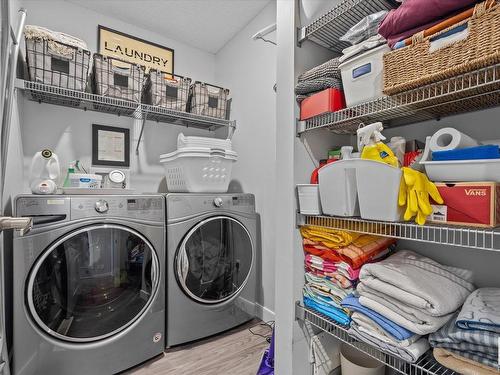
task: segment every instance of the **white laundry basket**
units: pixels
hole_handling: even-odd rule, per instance
[[[171,153],[160,156],[160,162],[164,167],[167,187],[170,192],[214,193],[223,193],[227,192],[231,177],[232,165],[237,159],[237,153],[233,151],[214,148],[183,148]]]
[[[349,345],[342,344],[340,351],[341,361],[341,367],[342,375],[385,375],[385,366],[380,362]]]

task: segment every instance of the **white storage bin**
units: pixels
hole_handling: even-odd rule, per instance
[[[381,162],[370,160],[356,159],[356,176],[360,213],[362,219],[388,221],[394,222],[402,219],[403,210],[398,204],[399,189],[402,173],[400,169]]]
[[[339,66],[341,73],[346,103],[348,107],[375,99],[384,95],[382,91],[383,89],[383,55],[391,50],[386,43],[383,45],[356,56],[346,61]]]
[[[425,166],[426,173],[431,181],[444,182],[474,182],[491,181],[500,182],[500,159],[486,159],[484,160],[465,160],[443,161],[421,161],[420,163]]]
[[[201,148],[184,148],[171,153],[160,156],[160,163],[164,165],[167,187],[170,192],[223,193],[227,192],[231,177],[232,165],[237,159],[237,153],[233,151],[228,150]]]
[[[297,189],[299,204],[299,213],[307,215],[319,215],[322,213],[320,201],[319,189],[319,185],[315,184],[297,184]]]
[[[357,194],[356,171],[357,159],[351,160],[342,160],[330,163],[322,167],[319,171],[319,190],[322,210],[326,215],[337,216],[359,216],[359,208]]]

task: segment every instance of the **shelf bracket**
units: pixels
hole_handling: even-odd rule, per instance
[[[139,151],[140,143],[142,139],[144,131],[145,125],[147,118],[147,111],[143,111],[142,114],[142,122],[141,129],[138,140],[137,139],[136,149],[135,151],[136,155],[139,155]]]
[[[295,306],[295,320],[302,321],[306,320],[305,319],[305,312],[303,307],[301,306],[300,301],[296,301]]]
[[[305,132],[306,128],[306,121],[302,121],[298,119],[296,121],[296,137],[300,137],[301,133]]]
[[[303,42],[307,39],[306,34],[306,27],[300,27],[298,28],[297,29],[297,46],[300,47],[301,47]]]
[[[305,225],[306,224],[305,220],[305,216],[298,211],[296,213],[296,228],[300,228],[300,227]]]

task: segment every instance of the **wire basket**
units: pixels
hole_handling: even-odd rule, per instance
[[[229,119],[229,111],[230,107],[229,100],[229,90],[216,86],[196,81],[190,88],[190,102],[189,104],[190,112],[195,114],[225,119]]]
[[[160,106],[172,110],[186,112],[191,82],[190,78],[175,75],[152,69],[150,69],[145,98],[146,103],[156,106]]]
[[[93,77],[94,92],[99,95],[111,97],[140,103],[145,81],[145,70],[144,66],[139,65],[127,62],[122,60],[104,56],[100,54],[94,54]]]
[[[85,91],[87,84],[91,53],[87,50],[53,40],[37,38],[38,39],[26,38],[26,59],[28,70],[28,74],[31,81],[77,91]],[[32,91],[32,95],[33,99],[43,101],[43,94],[38,92]],[[73,106],[79,106],[81,101],[78,99],[68,99],[68,105]]]

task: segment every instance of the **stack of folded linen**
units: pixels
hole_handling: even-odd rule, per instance
[[[445,266],[431,259],[419,255],[411,251],[403,250],[378,263],[366,264],[360,271],[360,281],[356,289],[360,296],[359,303],[375,311],[408,330],[420,335],[425,335],[436,331],[449,321],[475,288],[472,282],[472,273],[467,270]]]
[[[305,305],[321,312],[341,324],[346,325],[350,323],[349,310],[344,308],[339,304],[345,297],[353,292],[357,283],[361,266],[367,262],[374,262],[384,258],[389,252],[389,246],[394,243],[395,239],[372,236],[365,236],[354,233],[314,227],[304,227],[300,229],[303,236],[305,255],[305,273],[304,300]]]
[[[415,362],[430,348],[427,339],[408,330],[400,326],[378,313],[360,304],[359,297],[353,295],[349,295],[342,301],[341,306],[348,309],[352,312],[351,318],[352,320],[349,332],[352,336],[359,340],[372,345],[389,354],[394,355],[410,362]]]
[[[483,288],[475,291],[466,300],[460,312],[439,331],[430,335],[429,340],[431,345],[434,349],[434,356],[438,362],[451,369],[466,375],[500,374],[500,366],[498,359],[500,335],[500,288]]]
[[[339,68],[339,62],[338,58],[334,58],[301,74],[298,78],[298,82],[295,88],[295,92],[297,96],[297,101],[300,102],[307,97],[320,91],[330,88],[335,88],[341,90],[343,90],[341,75]]]

